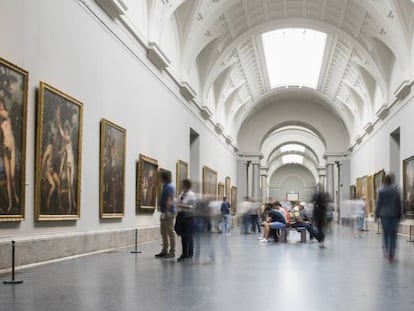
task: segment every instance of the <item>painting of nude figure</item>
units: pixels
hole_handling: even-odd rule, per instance
[[[41,81],[40,86],[37,114],[36,155],[35,210],[36,220],[75,220],[80,218],[81,151],[82,141],[82,125],[83,107],[82,103],[49,85]]]
[[[28,73],[24,70],[5,60],[0,57],[0,221],[23,221],[25,213],[24,211],[25,201],[25,164],[26,132],[27,97],[28,77]]]
[[[126,130],[123,128],[107,120],[103,119],[101,121],[100,172],[100,214],[101,218],[120,218],[124,216],[125,196],[125,172],[126,138]]]

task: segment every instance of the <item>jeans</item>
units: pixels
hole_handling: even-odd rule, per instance
[[[260,234],[261,230],[259,220],[259,218],[257,214],[253,214],[255,215],[250,215],[251,227],[251,228],[253,232],[256,232],[256,226],[258,231]]]
[[[357,230],[358,230],[362,231],[363,229],[364,221],[364,217],[362,216],[358,216],[357,219]]]
[[[390,256],[390,257],[394,257],[395,253],[396,246],[397,240],[397,232],[398,230],[399,218],[389,217],[381,217],[381,222],[383,230],[383,246],[384,252]]]
[[[222,226],[223,232],[224,234],[229,233],[230,233],[230,215],[228,214],[222,215],[223,217],[223,228]]]
[[[296,223],[292,224],[292,228],[303,227],[308,231],[310,235],[310,239],[314,238],[314,237],[318,239],[319,242],[319,237],[318,232],[314,229],[312,224],[304,222],[300,223]]]
[[[194,218],[192,217],[186,217],[183,221],[181,240],[182,240],[182,257],[185,258],[191,258],[193,257],[194,247],[194,243],[193,239],[194,233]]]

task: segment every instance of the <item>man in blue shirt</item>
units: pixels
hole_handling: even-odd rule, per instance
[[[162,238],[162,251],[154,256],[160,258],[171,258],[175,257],[175,242],[174,221],[176,213],[176,208],[174,202],[175,195],[175,191],[174,187],[171,183],[171,176],[170,172],[162,171],[160,175],[161,181],[163,185],[161,193],[159,202],[161,215],[160,218],[160,231]]]
[[[223,199],[223,202],[221,206],[221,210],[223,226],[223,234],[230,234],[230,205],[225,196]]]

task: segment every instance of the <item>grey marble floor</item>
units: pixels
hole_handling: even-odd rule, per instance
[[[169,259],[156,259],[152,256],[161,249],[159,242],[139,246],[143,254],[133,255],[126,249],[43,265],[19,271],[17,277],[24,280],[23,285],[11,286],[0,284],[0,310],[42,310],[106,310],[154,310],[203,310],[222,311],[279,310],[390,311],[414,311],[414,243],[406,243],[406,238],[399,238],[397,262],[391,264],[384,260],[381,251],[381,237],[373,232],[364,233],[361,238],[355,238],[348,227],[335,227],[333,233],[327,237],[327,249],[319,249],[317,243],[298,244],[299,236],[294,232],[290,235],[288,244],[269,243],[265,244],[258,243],[254,234],[242,235],[235,233],[229,236],[213,234],[210,241],[202,238],[200,262],[179,262]],[[212,250],[215,257],[215,263],[207,259]],[[0,281],[8,279],[7,275],[0,275]]]

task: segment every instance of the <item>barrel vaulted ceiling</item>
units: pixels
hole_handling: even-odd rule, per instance
[[[383,109],[387,107],[403,81],[412,81],[413,77],[413,21],[414,5],[408,0],[273,0],[147,0],[150,16],[149,33],[150,41],[158,42],[171,19],[175,19],[179,35],[180,71],[181,78],[193,85],[198,101],[211,112],[216,123],[232,137],[237,138],[238,132],[244,121],[254,110],[255,105],[271,91],[264,61],[261,34],[271,30],[287,28],[301,28],[317,30],[328,35],[323,64],[317,90],[326,100],[347,126],[351,141],[372,124]],[[193,84],[195,77],[200,80]]]
[[[233,145],[237,145],[240,131],[247,119],[251,118],[262,101],[268,101],[278,97],[278,89],[271,89],[268,77],[261,35],[270,31],[291,28],[310,29],[325,33],[327,38],[321,71],[316,89],[308,90],[304,87],[290,85],[291,93],[313,93],[338,116],[346,127],[349,146],[372,129],[372,125],[385,116],[388,107],[398,98],[398,94],[405,86],[412,83],[414,75],[414,0],[145,0],[94,0],[110,10],[106,11],[122,20],[127,19],[127,29],[138,29],[137,35],[150,53],[155,50],[164,64],[163,68],[169,72],[206,116]]]

